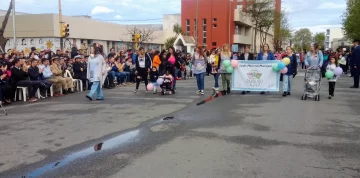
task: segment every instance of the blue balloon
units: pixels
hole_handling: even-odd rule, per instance
[[[285,68],[286,67],[285,63],[281,62],[278,63],[278,68],[281,70]]]

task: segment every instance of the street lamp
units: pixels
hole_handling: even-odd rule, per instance
[[[13,22],[13,46],[15,50],[16,47],[16,22],[15,13],[16,15],[15,10],[15,0],[13,0],[11,1],[12,5],[12,8],[13,12],[12,10]]]

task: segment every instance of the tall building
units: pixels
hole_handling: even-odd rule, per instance
[[[208,49],[221,46],[225,43],[234,44],[238,49],[242,49],[244,45],[253,45],[253,27],[251,20],[242,13],[246,8],[247,0],[181,0],[181,24],[186,36],[193,36],[198,46],[202,46]],[[279,13],[281,10],[281,0],[274,0],[276,3],[275,8]],[[273,33],[268,34],[272,37]],[[273,39],[267,39],[270,41]]]
[[[342,31],[341,27],[337,27],[339,28],[333,28],[327,29],[325,35],[326,33],[325,44],[325,48],[327,48],[335,50],[339,45],[335,46],[333,45],[334,41],[332,40],[336,39],[338,40],[343,38],[344,36],[343,29]]]

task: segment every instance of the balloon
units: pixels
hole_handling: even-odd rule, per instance
[[[277,62],[276,64],[274,64],[272,65],[272,69],[276,72],[280,71],[279,70]]]
[[[284,62],[279,62],[278,65],[278,69],[281,70],[285,68],[286,66]]]
[[[164,80],[163,78],[158,78],[157,81],[158,86],[159,85],[163,84]]]
[[[282,62],[286,65],[290,64],[290,59],[287,57],[283,59]]]
[[[231,64],[230,60],[224,60],[223,62],[223,66],[226,68],[230,66],[231,66]]]
[[[226,72],[229,73],[233,73],[234,69],[232,66],[228,66],[226,69]]]
[[[327,72],[326,70],[325,77],[328,79],[332,79],[334,77],[334,73],[332,71],[328,70]]]
[[[283,74],[286,74],[288,72],[288,68],[286,67],[283,69],[279,71]]]
[[[175,59],[173,58],[169,58],[168,62],[170,62],[173,66],[175,63]]]
[[[340,76],[343,72],[343,69],[341,67],[337,67],[334,71],[334,73],[336,76]]]
[[[232,60],[231,62],[231,66],[234,68],[238,67],[238,63],[239,64],[237,60]]]
[[[154,89],[154,85],[151,83],[150,82],[147,86],[147,90],[153,90]]]

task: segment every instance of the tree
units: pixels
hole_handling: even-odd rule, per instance
[[[291,39],[292,35],[292,31],[290,26],[287,14],[283,11],[280,13],[276,13],[276,16],[280,16],[274,18],[280,18],[280,28],[276,29],[274,25],[274,28],[274,47],[277,51],[282,48],[284,42],[285,42]]]
[[[176,33],[176,36],[180,35],[178,34],[183,34],[183,30],[181,26],[178,24],[174,24],[173,28],[173,32]]]
[[[2,50],[5,50],[6,43],[8,40],[8,39],[4,37],[4,34],[5,30],[10,14],[10,13],[12,9],[12,0],[10,2],[10,3],[9,7],[5,16],[3,20],[2,25],[0,31],[0,46]]]
[[[300,51],[303,49],[310,50],[310,45],[312,41],[312,35],[311,31],[307,28],[303,28],[301,29],[300,29],[294,33],[293,40],[295,50]]]
[[[261,46],[265,43],[266,43],[267,34],[269,30],[274,22],[275,13],[274,1],[272,0],[264,0],[260,1],[247,1],[245,13],[248,17],[249,16],[253,24],[254,32],[254,51],[257,51],[256,47],[257,45],[256,40],[257,42],[257,37],[258,33],[260,34],[260,38]]]
[[[165,49],[170,49],[168,48],[174,46],[175,40],[178,38],[176,37],[170,37],[166,39],[165,45]]]
[[[316,33],[314,36],[314,42],[319,44],[319,49],[323,49],[325,45],[325,37],[326,39],[325,33]]]
[[[141,36],[141,38],[139,40],[139,46],[143,44],[150,43],[154,40],[158,38],[158,37],[155,36],[154,33],[155,30],[150,28],[139,28],[135,26],[128,26],[127,28],[126,26],[126,31],[125,35],[130,37],[128,38],[131,39],[133,35],[140,34]],[[128,43],[124,43],[130,48],[135,49],[135,43],[131,42],[126,42]],[[122,40],[125,41],[129,41],[127,40]]]
[[[343,28],[345,35],[346,36],[350,39],[360,39],[360,29],[359,31],[360,23],[360,0],[347,0],[347,7],[345,13],[344,11],[342,26],[343,24]]]

